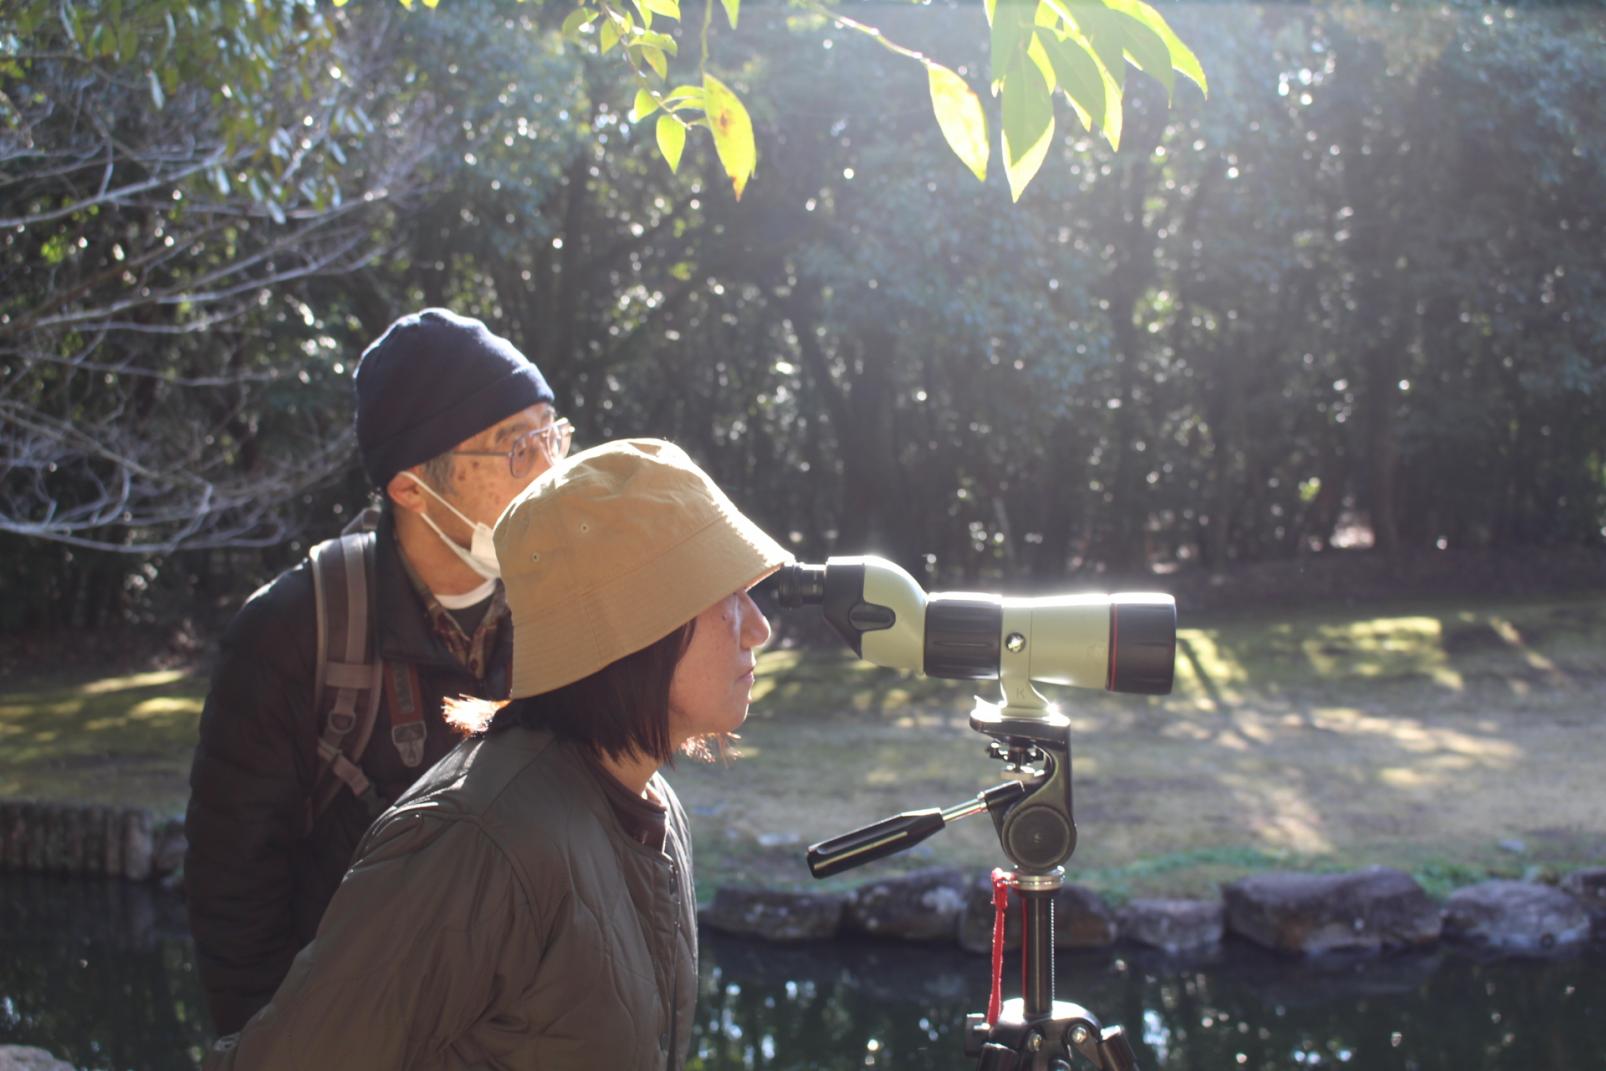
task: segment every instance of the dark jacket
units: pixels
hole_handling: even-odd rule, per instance
[[[226,631],[200,724],[200,737],[192,763],[185,882],[199,969],[217,1032],[233,1033],[273,995],[298,950],[310,939],[375,811],[343,788],[308,832],[309,803],[318,771],[316,745],[322,729],[314,702],[315,616],[311,568],[305,561],[253,594]],[[434,638],[422,602],[403,568],[388,519],[380,524],[376,546],[372,625],[384,659],[417,666],[427,734],[423,765],[407,768],[393,743],[383,704],[360,765],[386,805],[455,744],[459,736],[442,720],[441,699],[459,694],[505,697],[512,630],[503,626],[484,681],[478,681]]]
[[[667,783],[656,774],[650,784],[668,809],[663,847],[643,845],[622,826],[600,779],[607,776],[575,749],[545,732],[518,728],[464,742],[373,825],[312,942],[300,955],[271,1003],[248,1024],[235,1045],[215,1057],[208,1071],[298,1071],[310,1068],[436,1071],[568,1071],[682,1068],[688,1046],[696,997],[696,939],[690,841],[684,813]]]

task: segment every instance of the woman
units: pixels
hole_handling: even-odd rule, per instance
[[[663,441],[614,442],[576,455],[539,478],[510,505],[495,527],[495,545],[513,622],[512,699],[504,705],[459,704],[454,715],[474,734],[423,776],[368,832],[316,935],[267,1007],[218,1048],[217,1068],[618,1069],[682,1067],[689,1039],[696,985],[695,907],[686,816],[659,770],[680,749],[697,749],[734,731],[745,718],[756,652],[769,638],[769,625],[746,591],[791,556],[747,519],[681,450]]]

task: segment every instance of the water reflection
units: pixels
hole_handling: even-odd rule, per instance
[[[1596,1070],[1606,1049],[1606,951],[1550,962],[1484,962],[1453,952],[1300,965],[1237,945],[1213,956],[1187,961],[1140,954],[1061,956],[1057,980],[1058,993],[1127,1028],[1142,1067],[1156,1071],[1358,1069],[1369,1071]],[[83,1067],[138,1071],[198,1066],[206,1025],[180,904],[143,886],[0,876],[0,1041],[40,1045]],[[704,936],[699,1013],[691,1066],[698,1071],[879,1068],[963,1069],[975,1066],[963,1056],[960,1034],[964,1015],[986,1005],[987,960],[944,949],[883,944],[780,947],[708,935]],[[1006,959],[1006,978],[1014,978],[1019,963]]]
[[[1059,997],[1079,1001],[1107,1022],[1125,1025],[1142,1067],[1172,1071],[1243,1068],[1253,1071],[1350,1067],[1376,1071],[1500,1071],[1541,1067],[1554,1071],[1599,1071],[1606,1039],[1606,951],[1554,961],[1483,962],[1459,952],[1440,951],[1381,959],[1334,959],[1300,964],[1235,943],[1215,955],[1184,961],[1141,952],[1061,957],[1056,982]],[[962,1051],[961,1026],[965,1013],[986,1007],[986,961],[943,950],[877,944],[821,949],[782,949],[709,935],[704,938],[705,959],[695,1057],[706,1071],[739,1069],[972,1068]],[[1019,961],[1006,958],[1006,979],[1016,976]]]
[[[30,875],[0,875],[0,1042],[37,1045],[82,1068],[139,1070],[198,1067],[208,1025],[181,901],[148,886],[117,882],[78,881]]]

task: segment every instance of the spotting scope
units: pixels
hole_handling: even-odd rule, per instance
[[[972,592],[926,593],[911,575],[895,563],[876,556],[830,557],[824,565],[796,563],[782,567],[774,583],[775,599],[786,608],[818,603],[826,620],[863,660],[944,679],[997,679],[1002,682],[1006,706],[1015,717],[1045,706],[1032,682],[1145,694],[1169,694],[1173,684],[1177,612],[1172,595],[1157,593],[1078,594],[1018,597]]]

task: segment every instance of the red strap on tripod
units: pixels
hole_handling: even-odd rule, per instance
[[[1001,1011],[1002,965],[1005,941],[1006,919],[1009,886],[1012,873],[996,867],[992,872],[994,915],[992,938],[992,982],[987,1013],[988,1024],[997,1024]]]

